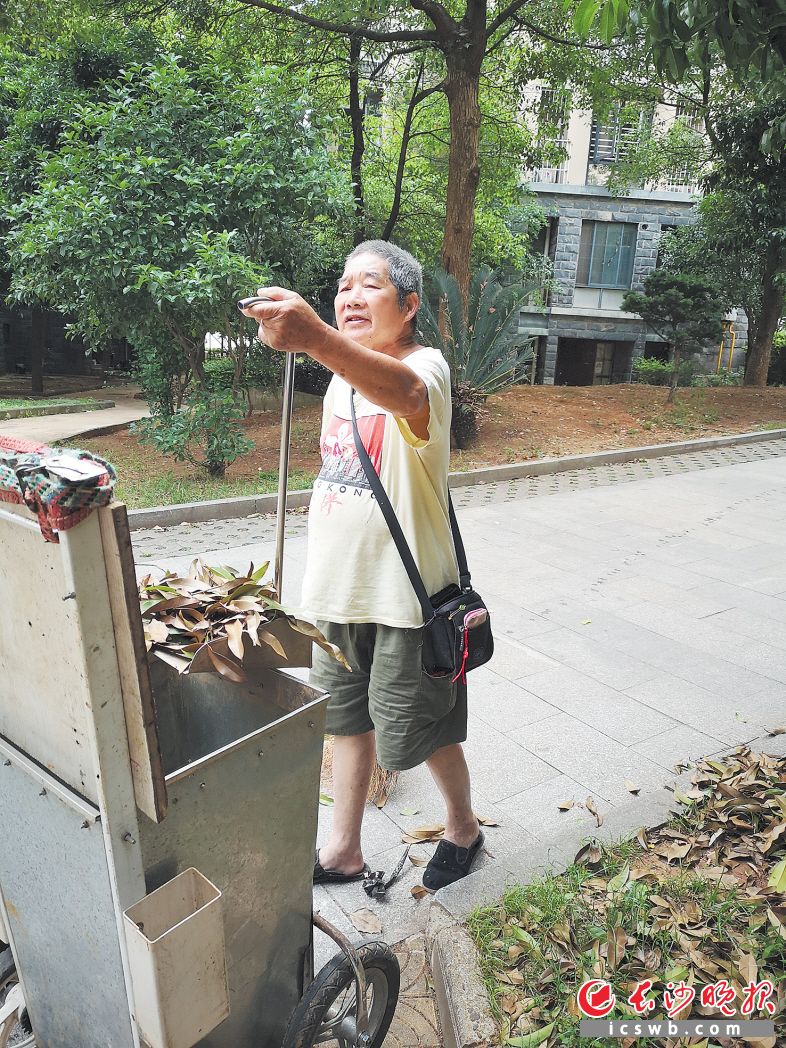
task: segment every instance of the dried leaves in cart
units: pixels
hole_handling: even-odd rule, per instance
[[[250,647],[267,645],[280,657],[287,658],[279,637],[270,629],[273,623],[284,618],[291,629],[309,638],[344,666],[350,668],[340,650],[328,641],[314,625],[288,612],[281,604],[273,582],[265,579],[269,561],[256,570],[252,564],[246,574],[239,574],[227,566],[209,566],[196,559],[185,577],[169,571],[155,581],[150,574],[141,580],[139,593],[147,650],[182,673],[216,672],[232,682],[243,683],[246,679],[242,661]]]

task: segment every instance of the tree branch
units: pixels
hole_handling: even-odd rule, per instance
[[[407,108],[403,130],[395,182],[394,195],[389,216],[380,239],[389,240],[400,214],[402,188],[407,152],[414,113],[417,105],[430,95],[435,93],[441,89],[441,84],[426,89],[418,90],[424,73],[425,63],[421,63],[414,89]]]
[[[410,4],[414,9],[422,11],[433,23],[438,34],[438,39],[445,40],[455,35],[459,28],[457,23],[443,6],[435,0],[410,0]]]
[[[359,36],[365,39],[381,42],[398,42],[427,41],[438,42],[440,38],[436,31],[428,30],[402,30],[390,31],[372,30],[360,25],[349,23],[336,23],[312,17],[287,7],[264,0],[239,0],[243,5],[261,9],[324,31],[346,36]]]

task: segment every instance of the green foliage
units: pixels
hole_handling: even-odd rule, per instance
[[[689,3],[673,0],[623,0],[580,0],[573,14],[575,30],[581,36],[586,36],[594,27],[608,43],[618,33],[628,35],[644,30],[646,42],[659,72],[674,82],[682,81],[691,68],[698,66],[707,73],[716,73],[718,51],[734,75],[745,77],[753,70],[764,82],[781,80],[786,66],[786,24],[777,6],[756,0],[739,0],[732,4],[720,4],[713,0],[693,0]],[[786,120],[784,120],[782,137],[786,139]],[[566,0],[566,8],[572,7],[572,0]]]
[[[773,351],[769,370],[768,383],[775,385],[786,385],[786,330],[782,329],[775,333],[773,340]]]
[[[674,375],[674,362],[663,362],[656,359],[641,357],[634,362],[632,376],[634,382],[658,386],[670,386]],[[678,378],[678,386],[692,386],[695,368],[691,361],[683,361],[679,367]]]
[[[471,280],[466,313],[456,280],[441,269],[432,274],[430,294],[425,296],[418,315],[420,336],[424,343],[440,349],[450,366],[453,398],[453,433],[459,447],[466,447],[476,432],[477,410],[486,396],[503,391],[524,378],[526,368],[533,356],[531,340],[518,332],[519,313],[538,285],[518,283],[503,285],[497,272],[484,265],[474,273]]]
[[[645,279],[643,292],[629,291],[625,294],[621,308],[626,311],[640,315],[645,322],[673,347],[673,371],[670,384],[669,401],[673,400],[683,357],[699,353],[709,342],[718,342],[722,333],[723,301],[716,288],[701,278],[673,273],[663,269],[654,269]]]
[[[281,384],[282,372],[282,364],[280,354],[275,354],[259,345],[253,344],[242,359],[239,377],[237,373],[237,364],[234,356],[213,357],[204,362],[205,387],[212,392],[230,392],[247,391],[253,388],[260,389],[275,389]]]
[[[703,375],[696,375],[693,381],[693,386],[716,387],[737,387],[743,384],[744,373],[740,370],[728,371],[730,370],[721,370],[720,372]]]
[[[298,355],[296,360],[294,384],[297,391],[323,397],[333,374],[320,363],[312,358],[305,355]]]
[[[227,466],[254,447],[254,443],[244,437],[241,427],[243,413],[242,408],[231,394],[210,393],[204,390],[191,396],[181,409],[168,416],[159,415],[140,421],[134,428],[143,443],[147,443],[166,455],[170,455],[177,461],[186,461],[203,470],[213,477],[223,477]]]
[[[309,104],[274,77],[250,70],[239,83],[229,72],[216,70],[208,54],[186,66],[169,54],[148,65],[129,69],[107,90],[105,99],[81,102],[70,116],[55,153],[42,160],[38,185],[9,209],[14,224],[6,238],[13,270],[12,292],[19,301],[46,304],[72,316],[74,326],[93,346],[111,337],[127,337],[143,355],[156,354],[161,344],[175,341],[196,380],[201,381],[202,348],[207,331],[222,333],[231,344],[245,345],[247,325],[234,306],[235,300],[264,280],[295,281],[306,293],[317,284],[324,261],[319,231],[337,212],[342,197],[321,132],[303,119]]]

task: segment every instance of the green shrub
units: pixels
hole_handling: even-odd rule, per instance
[[[139,434],[141,442],[149,445],[179,461],[186,461],[204,470],[212,477],[224,477],[226,467],[242,455],[253,449],[254,444],[245,437],[241,425],[243,410],[231,394],[212,394],[205,392],[191,396],[183,407],[171,415],[157,415],[134,424],[133,431]]]
[[[294,384],[297,391],[320,396],[324,396],[333,373],[311,357],[300,355],[296,357],[295,380]]]
[[[770,365],[768,377],[768,384],[775,385],[786,385],[786,328],[776,332],[773,339],[773,345]]]
[[[260,346],[253,346],[247,353],[244,361],[238,386],[238,392],[254,388],[273,389],[281,384],[283,368],[283,356]],[[235,372],[235,360],[231,357],[216,357],[206,360],[204,366],[206,388],[214,392],[232,391]]]
[[[247,384],[250,388],[273,389],[278,389],[282,383],[284,363],[284,354],[273,351],[256,343],[248,352],[245,360],[244,371]]]
[[[634,382],[651,385],[667,386],[671,384],[674,368],[672,362],[662,362],[656,359],[643,357],[637,359],[634,363],[632,375]],[[684,361],[680,364],[678,386],[691,386],[694,377],[695,367],[691,361]]]
[[[742,370],[731,371],[723,370],[717,373],[694,376],[693,386],[712,387],[727,387],[742,386],[744,374]]]
[[[204,364],[205,382],[206,389],[218,393],[224,391],[231,392],[235,373],[235,365],[234,360],[228,357],[216,357],[206,360]]]

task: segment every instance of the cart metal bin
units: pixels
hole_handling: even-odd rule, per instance
[[[287,1021],[300,997],[310,958],[313,860],[326,696],[270,664],[257,648],[247,664],[248,684],[233,684],[212,674],[184,675],[146,657],[125,508],[118,503],[96,511],[53,543],[44,543],[34,517],[24,507],[0,506],[0,885],[2,909],[39,1048],[131,1048],[140,1044],[123,912],[193,867],[221,892],[225,970],[217,963],[214,976],[229,983],[229,1015],[197,1042],[211,1048],[273,1048],[281,1043]],[[290,665],[308,665],[311,646],[295,635],[287,641]],[[173,981],[188,990],[194,951],[185,950]]]

